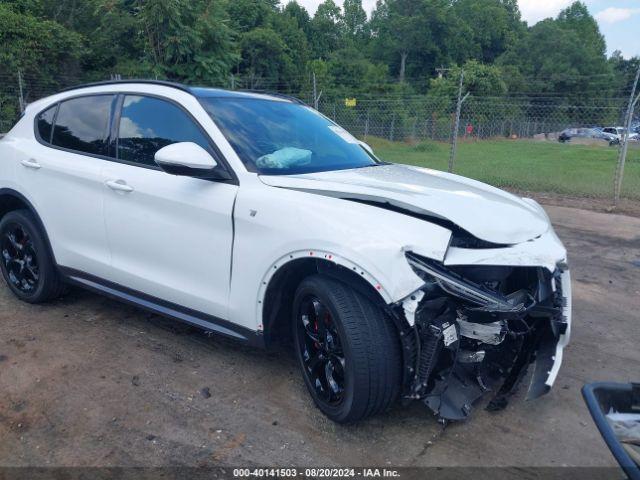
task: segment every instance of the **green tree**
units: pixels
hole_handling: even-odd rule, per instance
[[[326,0],[320,4],[311,22],[311,45],[314,58],[327,59],[331,53],[341,47],[343,42],[343,33],[341,28],[342,22],[342,14],[340,9],[333,0]]]
[[[242,70],[248,75],[251,89],[264,88],[278,89],[279,84],[283,71],[291,67],[291,61],[287,54],[287,48],[281,37],[273,29],[259,27],[248,32],[242,36],[241,44],[242,58]]]
[[[609,64],[612,69],[616,85],[614,95],[625,98],[628,95],[630,86],[631,85],[640,65],[640,56],[636,56],[629,59],[625,59],[620,51],[616,50],[612,54],[608,61]],[[636,110],[636,116],[640,116],[640,112],[638,108]]]
[[[329,75],[331,76],[332,87],[332,91],[339,96],[354,96],[360,93],[364,93],[368,94],[374,92],[383,84],[387,82],[387,67],[382,64],[375,64],[366,59],[362,52],[358,49],[352,46],[334,52],[327,63]]]
[[[611,67],[603,53],[596,52],[589,43],[585,42],[577,31],[567,27],[562,21],[547,19],[536,24],[508,51],[500,59],[510,91],[523,92],[530,92],[535,95],[564,93],[568,102],[577,106],[608,95],[614,84]]]
[[[83,69],[97,80],[107,78],[112,74],[119,74],[125,77],[143,77],[152,75],[152,66],[145,58],[144,50],[146,38],[142,35],[136,8],[132,0],[97,0],[95,4],[95,15],[97,19],[92,30],[85,35],[91,39],[89,48],[83,58]]]
[[[247,32],[255,28],[262,27],[266,25],[271,15],[277,13],[277,1],[267,0],[234,0],[229,3],[228,10],[231,28],[238,32],[242,33]]]
[[[287,4],[282,11],[283,15],[293,18],[297,23],[298,27],[302,29],[306,36],[308,41],[311,37],[311,18],[309,14],[306,9],[299,4],[295,0],[291,0]]]
[[[83,52],[83,39],[81,35],[67,29],[58,23],[15,11],[8,5],[0,4],[0,63],[4,72],[16,75],[19,69],[24,76],[32,78],[38,82],[47,82],[54,81],[58,78],[78,73],[80,69],[80,58]]]
[[[344,30],[346,35],[353,41],[359,44],[367,37],[368,33],[367,16],[362,6],[362,0],[344,0],[343,9],[344,12],[343,16]]]
[[[498,97],[507,93],[507,87],[501,70],[498,66],[483,64],[473,59],[466,62],[462,67],[454,66],[448,73],[448,75],[432,79],[429,93],[430,95],[451,97],[452,98],[457,95],[459,88],[459,80],[462,70],[464,70],[463,91],[479,97],[485,96],[494,97]]]
[[[590,14],[585,4],[577,0],[570,6],[559,13],[557,20],[558,24],[563,28],[573,31],[578,35],[583,46],[591,50],[593,55],[604,57],[606,54],[606,43],[604,38],[599,29],[597,22]]]
[[[212,0],[136,0],[137,15],[144,38],[144,60],[150,63],[155,74],[173,79],[194,81],[217,84],[226,83],[227,76],[236,60],[233,45],[233,32],[227,27],[226,12],[220,3]]]
[[[386,61],[393,71],[397,73],[400,82],[404,82],[408,72],[416,76],[431,75],[438,64],[448,64],[451,57],[448,51],[454,37],[453,24],[454,18],[447,0],[379,0],[373,13],[371,25],[375,40],[374,49],[374,57]]]
[[[456,0],[453,6],[455,14],[463,22],[458,28],[466,38],[465,53],[468,58],[474,58],[485,63],[491,63],[512,45],[524,32],[524,26],[520,20],[520,15],[517,4],[507,3],[503,0]]]
[[[6,131],[13,123],[19,112],[18,93],[18,71],[23,77],[23,94],[26,102],[31,102],[43,96],[53,93],[61,87],[73,83],[81,68],[80,61],[83,51],[81,36],[52,21],[35,17],[20,10],[17,5],[0,4],[0,80],[0,131]]]
[[[306,70],[306,66],[310,57],[310,51],[305,33],[298,23],[296,18],[286,15],[277,15],[272,17],[270,24],[272,29],[280,36],[284,45],[283,67],[280,72],[280,78],[281,86],[288,91],[299,91],[302,85]]]

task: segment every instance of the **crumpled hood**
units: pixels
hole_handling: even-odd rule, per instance
[[[386,164],[378,166],[297,175],[261,176],[261,180],[267,185],[298,190],[340,198],[389,203],[415,212],[447,219],[480,239],[490,242],[504,244],[517,244],[537,237],[549,230],[550,224],[545,212],[536,205],[494,187],[463,177],[435,170],[395,164]]]

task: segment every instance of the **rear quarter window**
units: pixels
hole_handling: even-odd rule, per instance
[[[54,119],[57,108],[57,104],[39,114],[36,121],[36,127],[39,135],[42,140],[48,143],[52,142],[51,141],[51,137]]]

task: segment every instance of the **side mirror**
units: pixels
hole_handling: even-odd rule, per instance
[[[162,170],[170,174],[184,176],[189,176],[198,178],[227,179],[226,171],[225,173],[214,171],[218,165],[214,158],[204,149],[198,145],[192,142],[179,142],[164,147],[160,149],[155,153],[154,158],[155,162],[159,165]]]

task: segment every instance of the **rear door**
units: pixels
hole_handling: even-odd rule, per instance
[[[232,212],[238,185],[167,174],[155,164],[154,155],[157,150],[172,143],[187,141],[197,143],[215,156],[214,150],[207,135],[190,115],[178,105],[167,99],[141,95],[122,95],[119,101],[119,118],[115,127],[117,161],[106,165],[103,172],[105,183],[105,219],[112,258],[111,281],[163,301],[220,318],[226,319],[230,277],[233,233]]]
[[[102,94],[76,97],[54,105],[39,114],[35,124],[37,144],[31,144],[28,155],[23,158],[17,168],[20,183],[24,185],[46,227],[58,264],[98,276],[106,275],[110,268],[110,254],[106,239],[106,233],[103,216],[103,198],[104,190],[101,173],[108,154],[110,117],[116,96],[111,94]]]

